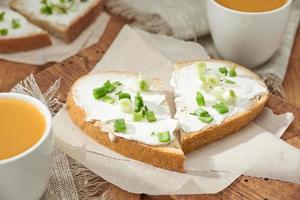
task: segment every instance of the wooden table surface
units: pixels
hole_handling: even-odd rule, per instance
[[[14,63],[0,60],[0,92],[6,92],[10,90],[12,86],[22,80],[31,73],[35,73],[37,81],[43,91],[48,88],[49,83],[53,83],[58,76],[59,78],[61,74],[69,68],[73,69],[75,73],[82,74],[86,73],[93,68],[93,67],[103,55],[121,28],[125,24],[124,20],[117,17],[113,17],[110,22],[105,33],[97,45],[91,48],[82,51],[76,55],[60,63],[53,64],[48,64],[44,66],[32,66],[24,64]],[[120,196],[119,199],[142,199],[155,200],[162,199],[169,200],[173,199],[180,200],[209,199],[250,199],[281,199],[285,197],[288,199],[300,199],[300,186],[295,184],[286,183],[278,181],[272,181],[264,179],[242,176],[225,190],[215,195],[210,195],[160,196],[134,195],[121,190],[116,187],[111,188]],[[291,104],[285,103],[284,105],[287,109],[292,108],[292,104],[300,108],[300,95],[299,91],[300,83],[300,31],[298,30],[297,36],[291,57],[286,78],[284,81],[284,86],[287,95],[287,99]],[[73,80],[67,76],[62,84],[60,91],[62,96],[65,97],[69,87]],[[297,137],[285,138],[289,143],[295,143],[300,148],[300,140],[298,135]],[[274,97],[273,106],[281,100]],[[300,110],[293,107],[295,109],[300,113]],[[300,127],[299,124],[294,126]]]

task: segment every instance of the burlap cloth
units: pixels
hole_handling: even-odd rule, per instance
[[[62,199],[67,200],[113,199],[113,196],[109,195],[110,184],[59,150],[55,151],[49,184],[41,200],[58,200]],[[120,14],[130,19],[135,19],[137,26],[152,32],[162,33],[175,36],[179,38],[188,39],[191,37],[197,38],[200,36],[208,33],[206,22],[202,20],[199,20],[204,28],[198,29],[194,28],[190,31],[186,31],[186,25],[181,25],[177,23],[166,26],[166,21],[170,20],[170,16],[160,16],[156,13],[162,9],[154,10],[154,14],[145,14],[138,10],[136,12],[126,4],[124,10],[123,3],[135,1],[117,0],[109,0],[107,6],[111,8],[113,12]],[[272,93],[283,96],[284,95],[281,83],[286,71],[289,57],[299,21],[299,9],[293,11],[286,36],[283,44],[281,48],[274,57],[278,57],[281,59],[273,59],[262,68],[257,70],[261,75],[268,85]],[[60,81],[56,81],[45,93],[42,93],[35,81],[32,75],[13,87],[12,92],[24,93],[36,97],[46,104],[54,115],[62,105],[56,93],[59,87]],[[198,39],[200,42],[213,57],[218,57],[209,37],[210,36]],[[275,65],[284,66],[284,69],[275,69],[280,74],[272,73],[267,73],[269,68]],[[191,5],[186,5],[185,9],[193,9]],[[168,5],[167,0],[161,5]],[[177,1],[178,5],[185,1]],[[173,7],[172,13],[177,8]],[[139,16],[143,17],[141,22]],[[204,1],[194,1],[199,3]],[[148,8],[148,13],[152,10]],[[197,23],[192,20],[191,23]],[[138,6],[143,7],[140,3]],[[167,19],[162,21],[160,19]],[[146,0],[145,2],[151,2]]]

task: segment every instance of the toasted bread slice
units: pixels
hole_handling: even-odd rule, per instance
[[[21,15],[4,7],[0,7],[0,13],[1,17],[0,22],[0,53],[12,53],[24,51],[27,51],[44,47],[51,45],[51,41],[49,36],[46,32],[39,28],[31,24]]]
[[[245,89],[245,91],[253,91],[252,97],[249,92],[244,92],[245,94],[238,97],[243,103],[238,102],[237,104],[241,104],[242,108],[234,112],[223,117],[223,114],[215,114],[214,110],[211,105],[199,106],[204,110],[208,111],[212,118],[214,118],[212,122],[208,123],[200,120],[195,116],[194,120],[187,123],[179,120],[181,128],[181,146],[184,152],[187,153],[198,149],[208,144],[218,141],[225,137],[235,133],[244,127],[260,113],[268,99],[269,93],[265,84],[258,76],[246,68],[230,62],[217,60],[206,60],[200,61],[181,62],[176,64],[176,69],[173,75],[173,79],[180,74],[188,73],[188,66],[192,70],[194,70],[192,66],[198,63],[203,63],[206,65],[213,65],[217,66],[216,73],[220,73],[221,79],[225,79],[229,78],[234,81],[227,81],[229,86],[223,86],[233,88],[233,92],[244,94],[238,90],[244,89],[242,87],[233,85],[239,85],[238,81],[242,82],[244,77],[248,82],[243,87],[249,87],[253,89]],[[195,97],[196,97],[196,90],[204,93],[200,86],[193,87],[198,84],[199,75],[197,74],[193,79],[193,74],[187,75],[189,80],[183,81],[173,81],[173,85],[175,88],[175,102],[177,109],[176,115],[180,116],[180,110],[184,106],[188,108],[191,101],[196,101]],[[227,66],[228,72],[232,67],[236,67],[237,77],[231,77],[221,73],[218,68]],[[177,89],[181,87],[188,87],[185,89],[195,93],[194,97],[189,98],[188,95],[182,94],[184,90]],[[189,118],[189,113],[194,111],[190,110],[182,116],[185,118]],[[206,102],[210,103],[211,96],[208,95]],[[245,99],[248,94],[249,96],[250,99]],[[197,123],[202,124],[200,129],[200,125],[195,125]],[[229,108],[229,112],[232,112],[230,110],[235,108]],[[188,100],[192,100],[189,102],[183,102]],[[195,106],[198,106],[197,101]],[[182,71],[184,68],[186,72]],[[219,120],[219,123],[215,122]],[[194,124],[193,127],[190,125]]]
[[[69,1],[64,1],[65,3],[60,2],[62,1],[51,0],[47,0],[43,2],[34,0],[12,0],[10,6],[25,16],[29,21],[45,30],[54,36],[59,38],[69,43],[76,39],[97,17],[100,13],[102,9],[103,5],[103,0],[91,0],[83,1],[79,0]],[[46,11],[41,11],[44,9]]]
[[[169,143],[161,145],[151,145],[133,139],[129,139],[117,136],[113,139],[103,126],[106,122],[94,119],[91,121],[87,119],[91,111],[83,104],[88,104],[93,105],[87,102],[92,101],[93,98],[91,87],[96,87],[95,83],[101,84],[100,83],[114,78],[114,81],[119,81],[127,84],[138,76],[135,74],[120,72],[104,72],[99,74],[85,76],[76,81],[69,92],[67,100],[67,110],[70,117],[76,125],[80,127],[82,131],[99,143],[112,150],[125,156],[157,167],[180,172],[184,172],[184,155],[176,138],[176,137]],[[157,80],[153,79],[151,81],[153,86],[161,93],[162,89],[161,82]],[[105,114],[105,108],[101,109],[96,109],[96,106],[92,106],[93,111],[95,109],[100,110],[96,112]],[[168,110],[169,108],[165,100],[161,105]],[[108,109],[109,114],[115,111]],[[80,92],[81,100],[77,97]],[[86,99],[88,101],[84,103],[82,99]],[[118,105],[118,101],[113,103]],[[116,97],[112,93],[111,96]],[[97,103],[101,104],[101,100]],[[159,118],[156,122],[160,122]],[[145,123],[151,124],[146,121]]]

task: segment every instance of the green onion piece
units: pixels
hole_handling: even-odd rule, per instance
[[[108,80],[104,83],[105,90],[106,88],[107,93],[113,92],[116,88],[116,87],[118,87],[113,84]]]
[[[199,120],[200,120],[205,123],[209,123],[213,121],[213,118],[210,116],[199,116]]]
[[[8,34],[8,30],[6,29],[0,29],[0,35],[2,36],[6,36]]]
[[[227,79],[226,78],[225,83],[231,84],[235,84],[235,82],[231,80]]]
[[[223,101],[227,104],[234,104],[236,100],[237,97],[236,96],[235,92],[231,89],[227,90],[226,90],[223,95]]]
[[[122,92],[118,93],[119,100],[126,98],[130,100],[131,100],[131,95],[128,93],[127,93]]]
[[[102,100],[107,103],[112,104],[114,103],[115,99],[112,97],[107,95],[103,97]]]
[[[105,96],[107,92],[105,87],[101,87],[93,89],[93,95],[95,99],[99,99]]]
[[[204,106],[205,105],[205,101],[204,96],[200,93],[202,92],[197,91],[196,96],[196,101],[199,107],[200,106]]]
[[[134,111],[132,117],[133,121],[141,121],[143,117],[143,112],[141,111],[137,111],[139,112]]]
[[[219,76],[212,74],[207,75],[205,77],[205,81],[207,85],[211,87],[216,86],[220,83],[220,79]]]
[[[229,71],[229,76],[231,77],[235,77],[237,75],[236,70],[236,66],[232,67]]]
[[[52,7],[46,5],[40,9],[40,12],[43,14],[49,15],[53,14],[53,12]]]
[[[202,79],[203,75],[204,76],[206,68],[206,63],[199,63],[197,66],[198,74],[200,79]]]
[[[225,77],[228,73],[228,71],[226,67],[222,67],[218,69],[220,70],[219,71],[220,73],[225,75]]]
[[[126,131],[126,127],[125,120],[123,119],[116,119],[114,123],[114,131],[117,132],[122,132]]]
[[[130,100],[131,99],[126,98],[122,98],[124,99],[119,100],[120,107],[122,112],[127,113],[131,113],[132,109],[132,104]]]
[[[158,132],[157,135],[160,142],[169,142],[170,140],[170,132],[168,131],[164,132]]]
[[[150,84],[145,80],[139,80],[139,87],[141,91],[148,91],[150,86]]]
[[[156,121],[156,117],[154,112],[152,111],[147,111],[146,113],[146,117],[148,121],[148,122],[152,122]]]
[[[213,108],[221,114],[227,113],[229,110],[227,106],[223,103],[222,102],[214,105],[213,104]]]
[[[135,109],[136,111],[140,111],[144,106],[144,102],[142,96],[141,97],[140,92],[137,92],[137,94],[135,98]]]
[[[11,24],[12,24],[12,28],[15,29],[17,29],[21,27],[20,21],[16,19],[12,19]]]
[[[151,136],[153,136],[157,133],[153,132],[152,131]]]
[[[54,11],[56,13],[62,14],[66,14],[67,12],[67,8],[66,8],[62,6],[53,4],[52,7],[52,11]]]
[[[5,11],[4,11],[0,13],[0,21],[3,21],[5,16]]]

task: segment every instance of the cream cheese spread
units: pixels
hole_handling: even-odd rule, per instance
[[[9,9],[8,8],[0,7],[0,14],[4,13],[3,16],[2,20],[0,20],[0,30],[7,30],[7,34],[0,34],[0,39],[5,38],[20,37],[32,34],[41,32],[42,30],[39,28],[29,23],[26,18],[25,18],[21,15],[20,14]],[[15,22],[17,27],[13,27],[13,21]]]
[[[219,68],[225,67],[230,70],[233,67],[226,63],[212,61],[204,62],[206,66],[205,74],[212,74],[219,79],[220,82],[215,86],[208,90],[204,88],[203,81],[199,79],[198,63],[192,64],[181,68],[175,71],[172,76],[171,84],[174,88],[176,110],[175,119],[178,119],[179,125],[183,131],[188,132],[196,131],[215,124],[221,124],[223,120],[246,110],[251,104],[251,100],[258,95],[267,92],[267,88],[257,80],[255,80],[247,75],[248,72],[238,67],[236,69],[236,76],[232,77],[220,73]],[[228,91],[230,90],[234,91],[236,98],[234,103],[228,106],[228,113],[220,114],[213,106],[221,101],[215,96],[222,94],[223,91]],[[213,119],[210,123],[206,123],[199,120],[197,116],[191,114],[199,107],[195,99],[197,91],[201,92],[205,100],[205,105],[201,106],[202,109],[208,112]],[[227,82],[229,80],[231,84]],[[226,92],[224,92],[225,96]]]
[[[149,91],[141,92],[145,105],[147,105],[148,109],[154,112],[157,120],[154,122],[148,122],[145,118],[141,121],[133,121],[131,113],[124,113],[120,108],[119,100],[115,94],[119,91],[129,93],[134,104],[134,98],[139,90],[137,86],[138,77],[132,74],[102,73],[100,74],[96,74],[84,77],[77,81],[73,88],[72,94],[76,105],[80,107],[85,111],[86,117],[86,121],[91,122],[96,122],[95,124],[102,128],[102,131],[109,133],[112,140],[114,139],[114,136],[121,137],[130,140],[132,140],[151,145],[164,145],[171,142],[174,138],[173,133],[177,126],[177,120],[172,119],[169,108],[166,103],[165,93],[164,95],[155,84],[151,84]],[[112,104],[93,98],[93,89],[97,88],[104,84],[108,80],[112,82],[119,81],[122,85],[118,86],[114,92],[109,95],[116,100]],[[115,120],[121,118],[126,121],[126,131],[121,133],[114,132],[113,124]],[[154,132],[164,132],[169,130],[170,136],[170,140],[167,142],[160,142]]]
[[[92,6],[96,3],[98,3],[94,0],[88,0],[84,1],[78,0],[74,0],[70,1],[66,0],[62,4],[61,0],[47,0],[47,4],[52,5],[56,5],[67,8],[65,13],[53,11],[51,14],[42,13],[41,10],[44,6],[44,4],[40,1],[36,2],[31,0],[27,0],[23,2],[23,6],[26,7],[27,11],[33,15],[38,17],[39,19],[44,20],[67,27],[68,26],[75,20],[86,13],[90,8]]]

